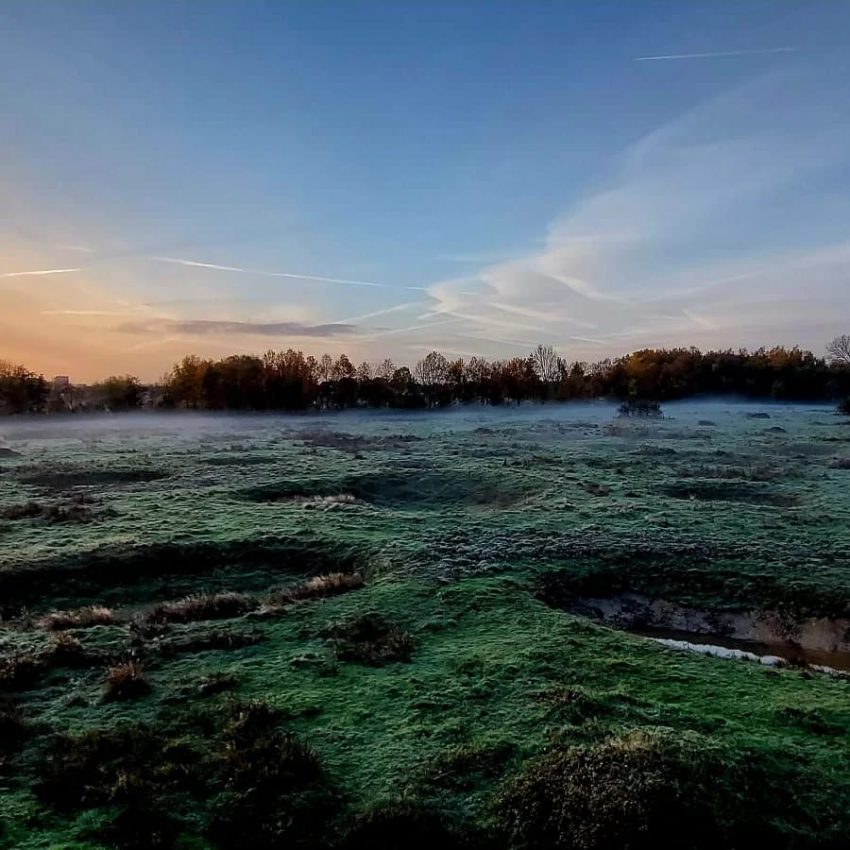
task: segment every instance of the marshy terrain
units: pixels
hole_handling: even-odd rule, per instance
[[[8,419],[0,433],[0,848],[374,848],[443,846],[477,848],[844,848],[850,842],[850,422],[826,406],[721,402],[665,404],[665,419],[621,417],[606,403],[288,416],[157,414],[49,419]]]

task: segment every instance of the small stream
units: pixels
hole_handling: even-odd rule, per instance
[[[807,669],[843,678],[850,678],[850,652],[834,652],[807,650],[788,644],[772,645],[680,631],[654,629],[650,630],[643,629],[631,632],[652,640],[670,649],[691,652],[719,658],[748,661],[771,667],[791,667]]]

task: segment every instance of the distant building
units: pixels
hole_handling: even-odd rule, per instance
[[[53,390],[57,392],[67,389],[71,386],[71,384],[69,376],[59,375],[54,377],[52,384]]]

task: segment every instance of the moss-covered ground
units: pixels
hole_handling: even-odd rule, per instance
[[[692,753],[681,763],[718,764],[711,788],[728,788],[711,813],[729,846],[769,838],[779,846],[839,848],[850,843],[850,682],[829,676],[676,652],[549,607],[537,596],[542,575],[552,572],[710,609],[778,608],[804,616],[847,617],[850,607],[850,425],[827,408],[722,403],[669,405],[664,421],[617,420],[610,405],[455,410],[437,413],[273,417],[151,416],[2,422],[0,466],[0,737],[0,846],[11,848],[366,846],[370,819],[395,818],[411,843],[433,817],[462,845],[637,847],[562,818],[557,832],[517,826],[516,795],[541,793],[528,771],[549,769],[544,754],[586,752],[653,776],[645,761],[655,746],[610,745],[644,735]],[[161,603],[230,592],[212,618],[151,614]],[[51,631],[44,614],[106,605],[111,616]],[[364,586],[305,592],[310,577],[360,573]],[[144,687],[108,685],[106,670],[135,662]],[[629,783],[629,805],[597,816],[594,801],[581,805],[582,816],[612,822],[643,796]],[[160,741],[151,752],[114,741],[115,729],[133,741]],[[630,829],[651,837],[652,805]],[[274,731],[239,723],[267,711]],[[620,778],[605,799],[617,800]],[[94,740],[96,756],[80,754]]]

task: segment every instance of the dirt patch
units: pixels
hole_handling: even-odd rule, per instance
[[[777,492],[753,482],[722,480],[724,479],[698,479],[669,484],[662,488],[661,492],[668,497],[687,500],[726,502],[788,508],[798,504],[798,498],[790,494]]]

